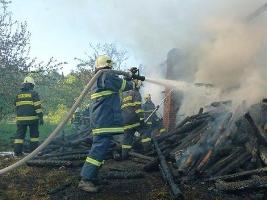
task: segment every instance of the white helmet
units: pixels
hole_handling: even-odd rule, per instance
[[[23,82],[24,83],[30,83],[34,85],[35,85],[35,82],[33,78],[29,76],[25,77],[25,78]]]
[[[106,55],[101,55],[96,59],[95,64],[96,69],[99,69],[103,68],[108,67],[112,68],[113,63],[110,57]]]

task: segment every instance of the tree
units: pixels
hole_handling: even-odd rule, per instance
[[[124,65],[128,59],[127,52],[126,50],[120,49],[113,43],[107,43],[101,44],[99,43],[95,44],[89,43],[89,50],[85,55],[87,56],[84,58],[75,58],[75,59],[78,63],[74,72],[78,75],[79,79],[83,81],[85,83],[89,81],[92,77],[94,70],[95,62],[96,58],[100,55],[106,54],[106,55],[110,56],[114,63],[114,69],[116,69],[120,70]]]
[[[21,22],[23,23],[17,21],[12,18],[12,13],[8,11],[8,6],[10,3],[10,1],[0,0],[0,121],[7,115],[14,112],[14,102],[15,96],[21,85],[23,79],[26,75],[30,75],[37,79],[37,84],[46,84],[52,81],[50,75],[57,73],[56,71],[65,63],[56,61],[53,57],[47,62],[37,62],[37,58],[29,58],[30,44],[30,34],[27,28],[27,22]]]
[[[29,40],[30,34],[27,30],[27,26],[26,22],[20,23],[12,19],[12,15],[7,9],[10,2],[4,0],[0,0],[0,72],[1,70],[0,77],[0,120],[7,114],[9,113],[13,106],[14,95],[13,90],[19,87],[22,76],[22,71],[28,71],[29,67],[27,63],[29,59],[28,55],[30,47],[29,46]]]

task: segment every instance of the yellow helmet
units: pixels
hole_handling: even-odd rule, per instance
[[[106,55],[101,55],[96,59],[95,64],[96,69],[100,69],[103,68],[108,67],[112,68],[112,65],[113,63],[110,57]]]
[[[23,83],[31,83],[31,84],[35,85],[35,82],[33,78],[29,76],[27,76],[26,78],[25,76]]]
[[[146,94],[144,97],[145,101],[148,101],[146,100],[151,99],[151,95],[150,94]]]

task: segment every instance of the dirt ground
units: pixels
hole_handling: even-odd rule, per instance
[[[101,180],[101,192],[97,194],[90,194],[79,190],[77,187],[79,180],[79,176],[80,168],[72,169],[61,168],[55,169],[40,168],[24,166],[6,175],[0,176],[0,199],[3,200],[37,200],[91,200],[170,200],[174,199],[170,193],[169,188],[162,180],[159,172],[145,173],[144,178],[132,179],[117,179]],[[252,199],[248,195],[222,194],[213,190],[213,186],[199,183],[195,184],[189,185],[180,185],[186,199],[191,200],[195,199],[212,200],[235,199]],[[129,170],[139,170],[143,165],[130,161],[117,162],[109,159],[99,173],[104,173],[112,169],[117,168]],[[16,160],[9,158],[0,158],[0,167],[2,168],[14,162]]]

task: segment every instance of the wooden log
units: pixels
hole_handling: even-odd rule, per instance
[[[267,145],[267,136],[262,129],[262,128],[255,123],[249,112],[248,111],[245,115],[245,117],[253,129],[254,130],[253,132],[254,134],[258,139],[259,144],[266,145]]]
[[[154,161],[156,159],[153,157],[147,156],[142,154],[131,151],[129,153],[130,156],[142,159],[150,161]]]
[[[241,172],[228,175],[221,176],[217,176],[203,180],[203,181],[207,181],[224,180],[230,180],[234,179],[236,180],[247,176],[256,175],[261,175],[267,173],[267,167],[263,168],[253,170],[245,171]]]
[[[240,148],[235,150],[231,153],[231,154],[227,156],[220,160],[211,167],[210,168],[206,170],[209,175],[211,175],[215,174],[224,167],[232,161],[236,159],[240,154],[243,151]]]
[[[149,172],[153,171],[158,170],[159,159],[157,158],[154,159],[154,160],[146,164],[143,168],[144,171]]]
[[[261,159],[266,166],[267,164],[267,148],[264,146],[260,146],[259,150],[259,154]]]
[[[197,169],[195,170],[199,171],[207,164],[213,153],[212,149],[209,149],[207,153],[201,161],[197,167]]]
[[[165,139],[170,137],[174,135],[181,134],[187,132],[189,132],[195,129],[199,126],[202,125],[202,124],[207,122],[207,120],[205,119],[199,119],[201,120],[197,120],[193,122],[187,123],[173,132],[171,133],[166,134],[157,138],[157,140],[159,143],[165,140]]]
[[[177,185],[174,181],[174,179],[171,173],[165,158],[160,149],[157,141],[158,140],[152,139],[152,141],[154,145],[158,155],[160,164],[162,168],[162,170],[165,176],[163,177],[166,178],[167,182],[169,185],[173,194],[176,199],[184,199],[183,193],[181,191]]]
[[[243,190],[257,188],[267,187],[267,176],[261,177],[257,176],[259,177],[253,177],[252,179],[239,181],[233,182],[229,182],[219,181],[215,183],[217,189],[225,191],[230,191]]]
[[[251,158],[250,154],[246,152],[243,153],[236,158],[236,159],[231,162],[230,162],[223,168],[218,172],[217,171],[216,176],[223,175],[230,173],[234,170],[238,169],[241,166],[245,163],[247,163]]]

